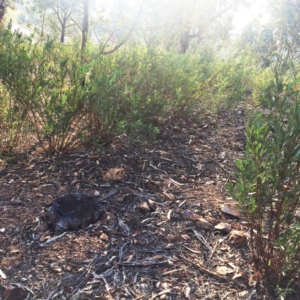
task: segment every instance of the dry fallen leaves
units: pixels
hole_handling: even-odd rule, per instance
[[[155,211],[157,206],[155,201],[154,201],[150,199],[149,200],[148,198],[147,203],[151,211]]]
[[[213,226],[212,224],[203,218],[199,217],[196,221],[196,223],[197,225],[207,229],[211,229]]]
[[[15,258],[10,258],[4,257],[1,262],[1,264],[3,267],[7,267],[7,268],[15,266],[18,262],[19,261]]]
[[[217,273],[221,274],[222,275],[226,275],[234,273],[234,270],[225,266],[218,266],[216,269]]]
[[[162,194],[163,199],[170,201],[175,201],[176,200],[174,195],[170,193],[164,192]]]
[[[112,168],[107,171],[107,173],[103,176],[103,180],[106,181],[124,181],[125,172],[123,168]]]
[[[182,239],[184,239],[186,241],[191,239],[187,234],[183,234],[182,236],[181,234]]]
[[[244,231],[234,230],[232,231],[231,231],[228,237],[228,241],[233,244],[238,245],[240,245],[246,242],[247,240],[247,236],[245,232]]]
[[[227,223],[223,222],[222,222],[218,224],[213,228],[216,230],[217,230],[221,231],[225,233],[229,233],[231,230],[231,225]]]
[[[165,239],[170,242],[173,242],[180,241],[182,237],[179,235],[167,235],[169,236],[165,236]]]
[[[0,276],[2,279],[6,279],[6,276],[4,272],[0,269]]]
[[[108,236],[104,233],[102,233],[100,237],[100,239],[104,241],[108,241]]]
[[[143,213],[147,213],[151,210],[150,209],[147,202],[145,201],[144,201],[139,204],[139,208]]]
[[[195,221],[197,225],[198,225],[204,228],[208,229],[212,228],[212,224],[203,218],[199,215],[195,213],[190,210],[185,210],[181,212],[183,219],[190,221]]]
[[[226,214],[230,215],[234,217],[239,218],[241,217],[241,211],[236,208],[230,205],[226,204],[224,205],[222,205],[221,208],[222,212]]]

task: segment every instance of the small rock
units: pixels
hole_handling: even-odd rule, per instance
[[[231,225],[227,223],[222,222],[222,223],[217,224],[214,228],[216,230],[218,230],[223,232],[228,233],[231,231]]]
[[[224,160],[226,153],[227,152],[221,152],[219,155],[219,159]]]
[[[96,197],[100,196],[100,192],[99,191],[95,191],[93,195]]]
[[[144,201],[140,203],[139,206],[140,210],[144,213],[148,213],[150,210],[150,209],[146,201]]]

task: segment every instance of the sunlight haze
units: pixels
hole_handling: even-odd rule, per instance
[[[233,19],[233,24],[235,28],[235,31],[238,32],[242,31],[249,23],[255,19],[258,20],[261,24],[265,24],[268,20],[269,18],[269,14],[267,10],[267,8],[268,0],[259,0],[261,1],[256,1],[248,8],[243,8],[238,11],[235,15]]]

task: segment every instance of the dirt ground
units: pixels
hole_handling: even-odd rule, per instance
[[[232,113],[221,111],[217,117],[206,117],[201,126],[188,122],[170,126],[160,141],[149,144],[135,144],[128,147],[121,137],[108,148],[96,151],[82,150],[65,155],[50,157],[35,153],[21,156],[8,163],[2,163],[0,174],[0,299],[21,299],[268,299],[259,283],[259,277],[253,270],[247,239],[248,230],[246,221],[225,190],[235,166],[234,159],[242,158],[245,144],[244,127],[245,114],[241,108]],[[78,192],[96,196],[102,203],[107,216],[96,223],[82,230],[60,234],[48,228],[45,215],[52,202],[59,196]],[[103,177],[110,168],[123,168],[126,173],[123,181],[104,181]]]

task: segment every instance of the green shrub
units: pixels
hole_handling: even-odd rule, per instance
[[[295,84],[283,84],[283,76],[278,76],[279,72],[275,72],[276,79],[267,91],[269,107],[268,113],[263,114],[258,112],[254,113],[249,119],[246,132],[247,136],[247,145],[244,159],[236,162],[238,170],[235,176],[236,184],[230,186],[229,190],[234,199],[239,201],[243,210],[250,221],[250,240],[249,244],[252,252],[255,266],[264,276],[266,283],[272,288],[285,289],[294,283],[299,285],[300,265],[300,226],[298,213],[300,208],[300,125],[300,114],[299,91],[294,89]]]
[[[187,118],[193,114],[196,108],[212,109],[216,105],[212,105],[213,99],[207,96],[206,81],[210,80],[214,70],[214,65],[212,57],[208,66],[203,58],[196,55],[181,55],[156,48],[148,48],[137,45],[129,45],[111,55],[103,56],[96,55],[92,47],[87,47],[86,53],[82,53],[72,46],[59,44],[52,41],[48,41],[42,45],[35,44],[32,37],[25,37],[17,32],[13,33],[8,30],[4,30],[0,40],[0,79],[7,92],[8,96],[11,100],[12,110],[18,109],[22,117],[19,128],[36,136],[39,143],[46,150],[52,153],[66,151],[74,147],[80,142],[93,142],[105,144],[111,142],[116,135],[125,134],[130,138],[151,139],[162,133],[168,123],[175,119],[182,118]]]
[[[59,151],[65,151],[73,147],[78,140],[78,126],[83,114],[81,110],[85,97],[84,90],[81,84],[86,72],[85,66],[74,52],[68,51],[68,48],[62,46],[51,41],[46,42],[43,46],[39,46],[33,42],[33,37],[23,37],[21,33],[16,32],[12,33],[8,30],[2,32],[0,40],[0,79],[8,94],[10,101],[10,110],[18,111],[22,118],[21,126],[27,126],[26,132],[31,132],[35,134],[41,146],[46,150],[52,153]],[[20,122],[19,117],[17,122]]]
[[[0,152],[3,154],[12,154],[15,148],[24,135],[22,130],[26,122],[26,117],[27,111],[25,110],[19,109],[19,106],[15,105],[14,100],[6,90],[4,86],[0,84],[0,145]]]
[[[271,68],[270,67],[263,69],[260,73],[255,76],[253,82],[254,87],[253,90],[253,98],[256,104],[264,106],[262,107],[267,107],[268,105],[268,100],[267,92],[269,88],[270,87],[271,87],[274,80],[274,73],[273,73]]]
[[[215,86],[219,86],[222,96],[226,93],[236,99],[244,90],[242,77],[245,75],[241,64],[241,71],[237,72],[236,65],[224,64],[220,66],[214,56],[204,52],[198,55],[187,54],[183,55],[173,52],[167,52],[158,48],[149,48],[139,45],[127,45],[110,55],[100,56],[90,44],[82,54],[75,46],[59,44],[50,40],[42,44],[35,43],[33,37],[24,37],[21,33],[4,30],[0,38],[0,80],[5,89],[8,102],[3,98],[0,104],[6,116],[12,116],[11,112],[19,111],[14,116],[16,120],[2,117],[3,126],[13,134],[20,133],[35,135],[38,144],[50,153],[67,151],[75,147],[80,143],[108,144],[118,135],[125,134],[131,139],[153,139],[163,132],[172,120],[187,119],[215,110],[221,97],[212,93]],[[230,89],[228,78],[235,81]]]
[[[127,47],[109,56],[103,56],[94,61],[90,71],[88,87],[89,92],[90,118],[91,122],[90,127],[94,137],[98,137],[100,142],[109,142],[115,135],[125,134],[130,137],[146,139],[153,138],[165,128],[166,123],[175,118],[183,118],[188,116],[195,105],[203,105],[193,96],[199,91],[202,81],[206,80],[211,74],[204,72],[199,57],[188,55],[184,56],[173,53],[168,53],[159,49],[150,49],[140,46],[133,47]]]

